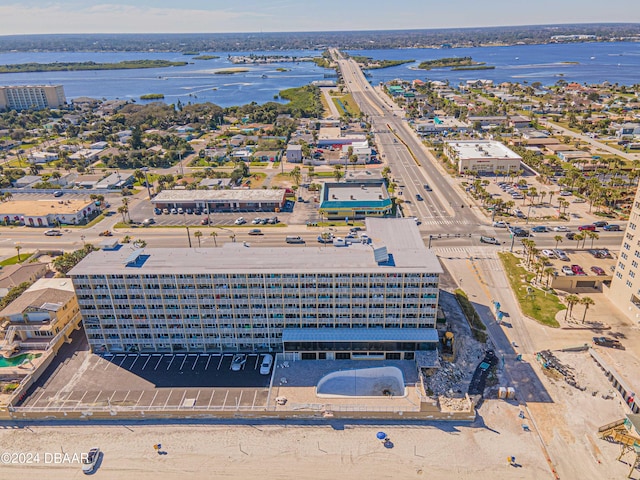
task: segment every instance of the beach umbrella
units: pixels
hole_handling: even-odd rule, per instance
[[[376,436],[379,440],[383,440],[387,438],[387,437],[386,433],[382,432],[378,432]]]

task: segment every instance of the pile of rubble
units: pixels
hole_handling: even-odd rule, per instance
[[[579,390],[583,391],[587,388],[579,385],[575,377],[575,374],[572,368],[560,362],[556,356],[550,350],[543,350],[537,354],[537,360],[541,363],[544,368],[553,370],[563,377],[567,384]]]
[[[450,398],[442,396],[438,398],[439,407],[442,412],[465,412],[473,410],[473,404],[467,394],[463,398]]]

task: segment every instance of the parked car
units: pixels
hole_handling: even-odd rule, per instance
[[[231,366],[231,370],[234,371],[239,371],[243,368],[246,363],[247,358],[245,354],[235,354],[232,360]]]
[[[183,214],[184,212],[183,208],[179,207],[177,210],[178,215],[179,214]]]
[[[541,251],[542,255],[550,259],[552,259],[556,258],[556,255],[554,251],[549,249],[545,249]]]
[[[605,225],[603,228],[603,230],[608,231],[620,231],[621,229],[620,225],[614,224],[608,224],[610,225]]]
[[[254,236],[259,235],[263,235],[263,232],[259,229],[251,229],[248,233],[248,235],[252,235]]]
[[[543,233],[548,231],[547,227],[545,226],[536,226],[532,227],[531,231],[537,233]]]
[[[564,190],[560,192],[560,196],[571,196],[572,194],[572,192]]]
[[[278,217],[272,217],[267,220],[267,223],[271,224],[275,224],[279,223],[279,221]]]
[[[253,219],[251,223],[255,225],[260,224],[260,223],[262,220],[262,218],[257,217]]]
[[[264,375],[268,375],[270,373],[272,365],[273,365],[273,356],[270,354],[265,354],[262,361],[260,368],[260,374]]]
[[[163,214],[168,214],[170,213],[169,209],[165,208],[162,211]]]
[[[151,225],[155,223],[155,220],[152,218],[146,218],[148,219],[144,219],[142,223],[143,226],[147,226]]]
[[[193,210],[190,208],[188,208],[184,211],[188,214],[193,214]]]
[[[209,219],[207,218],[203,218],[200,223],[202,225],[208,225],[209,223]]]
[[[575,275],[586,275],[586,274],[581,266],[576,264],[574,264],[570,266],[572,270]]]
[[[561,270],[563,274],[568,275],[566,276],[571,276],[575,275],[571,267],[564,265]]]
[[[44,233],[45,236],[61,236],[62,234],[63,233],[59,230],[55,229],[49,229],[51,230],[46,230]]]
[[[594,231],[596,230],[596,226],[595,224],[591,224],[589,225],[582,225],[578,227],[578,230],[581,231]]]
[[[590,270],[597,275],[606,275],[606,272],[600,267],[596,266],[592,266]]]
[[[497,221],[493,222],[492,226],[496,228],[507,228],[508,224],[506,222],[502,221]]]
[[[156,207],[155,209],[154,207],[154,212],[157,216],[158,215],[162,214],[162,210],[161,209]]]
[[[586,203],[586,199],[582,198],[577,198],[573,200],[572,203]]]
[[[84,474],[88,474],[92,473],[95,469],[100,456],[100,449],[96,447],[97,448],[91,448],[88,453],[86,457],[82,461],[82,470]]]
[[[601,220],[593,222],[593,225],[597,227],[604,227],[608,225],[608,222],[606,221]]]
[[[170,211],[171,214],[177,214],[178,212],[179,211],[175,208],[172,208]]]
[[[569,258],[567,254],[562,250],[558,249],[554,249],[553,251],[558,259],[562,261],[569,261]]]
[[[606,337],[593,337],[593,341],[595,345],[624,350],[626,348],[617,340]]]
[[[553,231],[558,232],[568,232],[569,230],[569,228],[563,225],[560,225],[553,228]]]
[[[199,208],[195,208],[197,209],[194,209],[193,213],[196,215],[201,215],[202,212],[201,211]]]
[[[501,243],[494,237],[482,236],[480,238],[480,242],[483,243],[498,245]]]
[[[242,225],[246,223],[246,220],[242,217],[240,217],[236,219],[234,223],[236,225]]]

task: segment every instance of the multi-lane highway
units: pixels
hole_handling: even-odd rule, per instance
[[[408,210],[423,221],[424,225],[446,225],[444,231],[469,231],[472,227],[481,223],[463,197],[459,195],[449,177],[442,174],[435,160],[403,118],[405,114],[371,86],[357,63],[353,60],[344,58],[334,49],[333,54],[339,66],[345,85],[371,124],[378,147],[392,170],[393,177],[397,179],[405,201],[409,203]],[[425,185],[429,185],[432,191],[426,190]],[[417,195],[424,199],[419,201]]]

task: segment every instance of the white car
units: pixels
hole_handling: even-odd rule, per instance
[[[262,361],[260,368],[260,374],[264,375],[268,375],[270,373],[273,362],[273,356],[270,354],[265,354]]]
[[[333,245],[339,247],[343,246],[347,246],[347,243],[344,238],[338,237],[337,237],[333,239]]]
[[[546,249],[541,251],[542,255],[550,259],[556,258],[556,255],[553,250]]]
[[[247,222],[246,221],[243,217],[242,217],[240,217],[234,221],[235,225],[241,225]]]
[[[245,354],[236,354],[233,358],[231,365],[231,370],[234,371],[239,371],[243,368],[246,363],[247,358]]]
[[[563,266],[561,270],[562,270],[562,273],[568,276],[572,276],[575,275],[575,274],[570,266]]]
[[[82,460],[82,470],[84,474],[89,474],[93,472],[99,459],[100,455],[100,449],[96,447],[97,448],[91,448],[87,455],[87,457]]]
[[[252,221],[252,224],[257,225],[255,224],[260,224],[262,220],[263,219],[258,217],[256,218]]]
[[[61,230],[51,229],[44,232],[45,237],[46,236],[61,236],[62,234]]]
[[[503,221],[495,221],[497,222],[493,222],[493,227],[498,228],[507,228],[507,223]]]
[[[553,228],[553,231],[558,232],[566,232],[570,231],[569,228],[563,225],[561,225]]]

